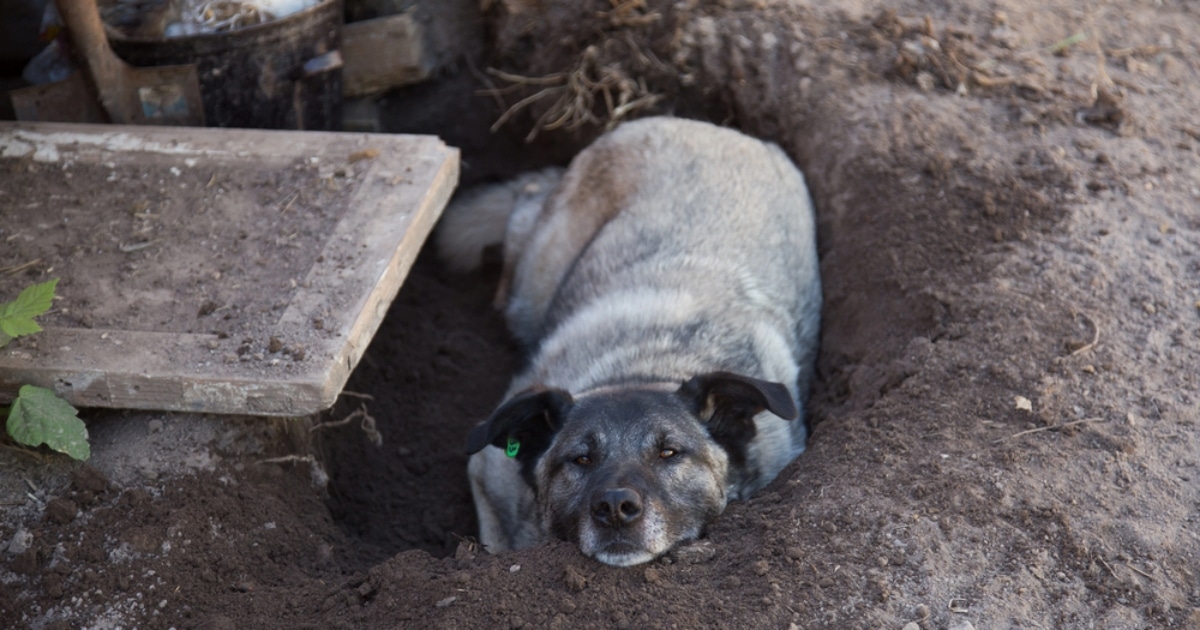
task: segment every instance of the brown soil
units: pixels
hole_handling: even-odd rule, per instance
[[[109,484],[81,466],[69,484],[53,481],[63,461],[0,448],[0,476],[11,487],[0,523],[0,549],[0,617],[26,627],[603,627],[994,628],[1188,628],[1200,626],[1200,402],[1195,366],[1200,360],[1200,140],[1193,104],[1200,101],[1200,14],[1186,2],[1095,5],[1080,0],[892,3],[898,13],[882,13],[878,2],[647,2],[646,9],[608,14],[611,2],[545,1],[543,13],[503,13],[531,3],[496,2],[495,61],[531,77],[571,68],[585,54],[594,56],[585,71],[611,68],[665,97],[651,110],[703,115],[779,142],[807,173],[818,206],[826,312],[810,450],[753,500],[730,506],[698,549],[647,566],[621,569],[598,565],[562,543],[495,557],[474,550],[462,441],[469,427],[495,403],[517,358],[488,303],[495,269],[467,277],[445,274],[427,253],[419,262],[348,389],[374,398],[345,397],[328,419],[336,420],[365,404],[385,442],[372,447],[357,422],[312,433],[331,481],[322,503],[320,469],[303,463],[259,464],[263,459],[304,452],[310,438],[286,424],[222,420],[205,443],[211,458]],[[90,416],[99,451],[121,413]],[[168,433],[192,420],[170,415],[143,429]],[[545,99],[514,123],[528,126],[554,104]]]
[[[354,164],[324,165],[297,158],[292,168],[247,163],[213,166],[198,158],[174,159],[160,155],[145,159],[103,163],[64,156],[48,163],[31,154],[0,159],[0,172],[8,184],[0,201],[5,221],[0,236],[7,245],[0,253],[0,299],[11,299],[27,285],[58,277],[56,309],[40,319],[43,325],[156,332],[244,334],[287,304],[298,280],[303,280],[324,240],[343,213],[354,188]]]

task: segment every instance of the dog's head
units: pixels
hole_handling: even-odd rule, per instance
[[[681,542],[697,538],[726,505],[728,489],[756,473],[749,449],[756,432],[754,416],[765,410],[790,421],[799,415],[789,392],[783,385],[723,372],[699,375],[679,385],[614,386],[583,393],[576,397],[561,389],[533,388],[513,397],[470,433],[466,450],[472,454],[490,445],[498,446],[519,462],[525,479],[536,491],[546,532],[578,543],[583,553],[610,565],[627,566],[652,560]]]

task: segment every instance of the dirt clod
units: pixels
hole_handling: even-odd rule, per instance
[[[563,581],[569,591],[577,593],[582,591],[587,587],[588,581],[585,575],[577,568],[573,566],[569,566],[564,570]]]

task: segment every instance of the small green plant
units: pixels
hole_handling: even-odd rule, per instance
[[[0,349],[15,338],[41,332],[41,328],[34,319],[50,310],[58,280],[54,279],[47,282],[25,288],[14,301],[0,304]]]
[[[90,455],[87,428],[77,415],[77,410],[50,390],[26,384],[19,389],[18,396],[9,407],[0,407],[0,416],[6,417],[6,431],[18,443],[35,448],[42,444],[80,460],[86,460]],[[43,330],[34,319],[50,310],[58,279],[31,286],[22,291],[14,301],[0,304],[0,349],[16,338],[37,333]]]

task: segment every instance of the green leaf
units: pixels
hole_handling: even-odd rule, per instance
[[[58,279],[54,279],[47,282],[28,287],[22,291],[14,301],[0,304],[0,347],[14,338],[39,332],[43,329],[32,319],[47,312],[51,307]]]
[[[56,451],[64,453],[78,460],[86,460],[91,455],[86,426],[77,416],[77,410],[50,390],[30,385],[20,387],[18,396],[11,406],[6,425],[8,433],[18,442],[31,447],[43,444]]]

